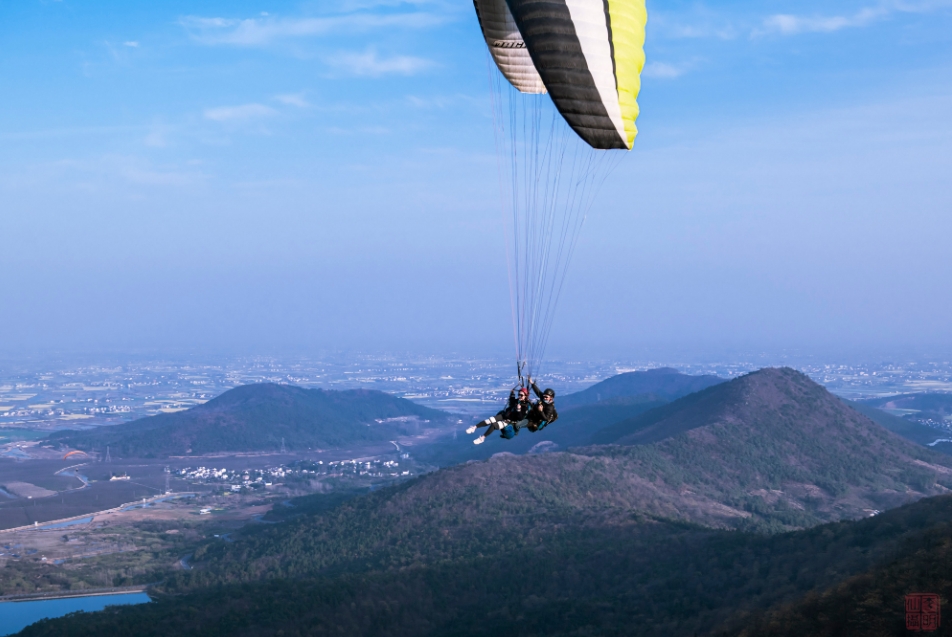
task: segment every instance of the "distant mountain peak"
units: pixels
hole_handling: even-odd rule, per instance
[[[804,374],[789,367],[761,369],[681,398],[669,404],[631,419],[617,423],[596,433],[591,442],[599,444],[647,444],[684,433],[692,429],[723,423],[745,423],[752,427],[759,423],[776,421],[780,413],[784,419],[791,413],[811,414],[796,422],[803,427],[812,422],[809,430],[811,434],[828,421],[819,415],[827,415],[831,422],[841,419],[855,418],[858,414]]]
[[[159,456],[238,451],[277,451],[285,438],[288,449],[332,448],[351,444],[385,442],[418,428],[421,422],[446,422],[450,415],[383,392],[365,389],[339,390],[314,389],[275,383],[256,383],[233,388],[204,404],[182,412],[153,416],[129,423],[80,432],[58,432],[50,438],[85,451],[110,445],[113,452],[127,456]]]
[[[615,445],[602,453],[623,453],[609,449],[623,449],[652,458],[648,466],[668,467],[668,473],[689,472],[698,485],[719,485],[722,492],[730,489],[763,499],[765,507],[776,495],[783,506],[832,519],[850,510],[854,516],[865,508],[882,510],[917,497],[946,491],[947,475],[952,459],[919,446],[881,427],[799,371],[788,368],[767,368],[733,379],[595,432],[591,443]]]
[[[684,374],[673,368],[664,367],[647,370],[621,373],[604,380],[582,391],[562,397],[557,401],[561,408],[578,406],[600,402],[614,398],[651,394],[661,399],[672,400],[723,382],[726,380],[709,374],[696,376]]]

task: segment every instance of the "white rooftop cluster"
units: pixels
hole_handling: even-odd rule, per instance
[[[235,469],[208,467],[190,467],[178,470],[177,474],[186,479],[198,482],[213,482],[230,483],[231,490],[238,491],[243,487],[256,485],[271,486],[276,482],[296,478],[307,479],[313,476],[334,476],[353,475],[388,478],[411,475],[409,470],[398,472],[399,462],[395,460],[388,460],[359,458],[333,461],[312,461],[259,469]]]

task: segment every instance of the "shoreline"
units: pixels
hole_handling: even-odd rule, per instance
[[[0,603],[4,603],[34,601],[100,596],[130,594],[147,592],[150,585],[137,585],[139,586],[104,588],[98,589],[88,589],[72,591],[51,591],[0,596]]]

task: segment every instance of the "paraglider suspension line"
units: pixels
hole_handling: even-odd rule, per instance
[[[548,95],[521,94],[499,73],[487,50],[487,69],[489,73],[500,186],[500,201],[509,236],[506,241],[513,329],[519,382],[524,386],[526,378],[538,375],[567,273],[582,227],[596,195],[624,153],[592,149],[571,130],[556,110]]]

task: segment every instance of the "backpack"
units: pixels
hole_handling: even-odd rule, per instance
[[[510,423],[503,427],[500,431],[500,436],[505,439],[512,439],[518,434],[518,430]]]

